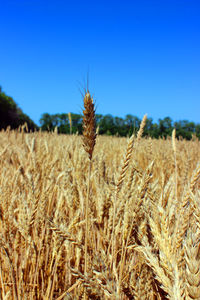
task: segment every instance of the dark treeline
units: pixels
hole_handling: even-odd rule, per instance
[[[200,124],[196,124],[185,120],[174,122],[170,117],[166,117],[163,119],[159,119],[157,123],[154,123],[152,118],[148,118],[147,121],[144,132],[144,136],[149,136],[153,138],[166,137],[171,135],[173,128],[176,128],[176,136],[189,140],[196,135],[200,140]],[[12,98],[4,93],[0,86],[0,129],[6,129],[9,125],[11,129],[15,129],[26,123],[29,131],[39,130],[39,128],[18,106]],[[133,133],[137,132],[139,128],[141,120],[136,116],[129,114],[123,118],[119,117],[114,117],[109,114],[106,115],[96,114],[96,121],[99,134],[122,136],[129,136]],[[41,129],[44,131],[53,131],[57,126],[58,133],[68,134],[73,133],[82,134],[82,115],[71,113],[70,115],[65,113],[59,114],[52,114],[44,113],[40,119]],[[71,119],[71,125],[70,122],[70,117]]]
[[[13,97],[8,96],[3,92],[1,86],[0,89],[0,129],[6,129],[9,125],[11,129],[15,129],[20,127],[18,126],[25,124],[26,122],[29,131],[32,130],[37,130],[38,126],[20,109],[12,98]]]
[[[154,123],[152,118],[148,118],[147,121],[144,132],[144,136],[149,136],[153,138],[166,137],[171,135],[173,128],[176,128],[176,133],[177,137],[181,137],[185,139],[189,140],[195,135],[200,139],[200,124],[195,124],[194,122],[190,122],[186,120],[178,121],[174,122],[170,117],[166,117],[163,119],[159,119],[158,123]],[[129,114],[125,116],[125,118],[118,117],[114,117],[109,114],[105,115],[97,114],[96,117],[96,121],[98,129],[99,134],[111,135],[124,136],[129,136],[133,133],[138,131],[140,125],[141,119],[133,115]],[[58,133],[70,134],[70,126],[69,115],[64,113],[62,114],[55,114],[51,115],[45,112],[40,119],[41,129],[45,131],[53,131],[57,126]],[[78,114],[71,113],[71,133],[75,133],[82,134],[82,115]]]

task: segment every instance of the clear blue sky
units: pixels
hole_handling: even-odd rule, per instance
[[[141,118],[146,112],[156,122],[158,118],[169,116],[175,121],[186,119],[191,121],[200,122],[200,1],[187,0],[168,0],[108,1],[26,0],[0,0],[0,84],[5,92],[14,99],[22,110],[38,123],[42,113],[47,112],[51,114],[56,113],[68,112],[81,113],[82,103],[82,98],[79,91],[80,84],[84,84],[89,69],[89,86],[97,105],[97,113],[110,114],[123,117],[127,114],[132,114]]]

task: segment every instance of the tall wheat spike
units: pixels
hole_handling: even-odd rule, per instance
[[[88,155],[89,159],[89,169],[88,176],[87,191],[87,195],[85,207],[85,218],[86,222],[85,231],[85,265],[84,272],[86,276],[87,274],[87,255],[88,243],[89,223],[88,212],[89,208],[90,186],[91,169],[92,165],[92,157],[94,148],[96,141],[96,130],[95,111],[94,106],[93,99],[90,94],[89,91],[87,91],[84,98],[84,102],[83,119],[83,146]]]

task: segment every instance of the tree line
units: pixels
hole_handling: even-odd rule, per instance
[[[53,131],[57,128],[58,133],[67,134],[82,134],[82,115],[73,113],[50,114],[46,113],[42,114],[40,121],[40,128],[21,110],[15,102],[12,97],[8,96],[3,92],[0,86],[0,129],[6,129],[9,125],[12,130],[18,128],[25,123],[27,124],[28,131],[32,131],[41,129],[43,131]],[[153,122],[153,118],[147,118],[146,125],[144,131],[144,136],[149,136],[153,138],[166,137],[171,135],[173,128],[176,128],[176,136],[189,140],[195,135],[200,139],[200,125],[186,120],[178,121],[174,122],[169,116],[162,119],[159,119],[157,123]],[[121,137],[129,136],[138,131],[140,125],[141,119],[131,114],[127,114],[124,118],[113,116],[110,114],[104,115],[100,114],[96,114],[96,121],[97,129],[99,134],[121,136]]]
[[[177,137],[181,137],[185,139],[189,140],[195,135],[200,139],[200,125],[190,121],[184,120],[174,122],[170,117],[166,117],[162,119],[159,119],[157,123],[154,123],[152,118],[147,118],[146,125],[144,131],[144,136],[149,136],[153,138],[166,137],[172,134],[172,130],[176,127],[176,133]],[[115,117],[110,114],[104,115],[100,114],[96,114],[96,121],[97,129],[99,134],[110,135],[114,135],[123,137],[132,135],[132,134],[137,132],[140,126],[141,119],[134,115],[128,114],[123,118],[119,117]],[[58,133],[69,134],[70,132],[74,134],[82,134],[82,115],[73,113],[69,114],[64,113],[60,114],[52,114],[44,113],[40,119],[41,129],[45,131],[53,131],[57,128]]]

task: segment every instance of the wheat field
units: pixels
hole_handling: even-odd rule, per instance
[[[59,135],[55,132],[51,133],[38,132],[26,134],[22,128],[15,131],[9,130],[0,132],[0,299],[46,299],[164,299],[200,299],[200,194],[199,190],[200,160],[200,142],[194,137],[192,141],[176,140],[174,131],[172,138],[155,140],[135,137],[125,138],[97,136],[91,162],[89,181],[90,188],[88,193],[88,172],[90,163],[87,151],[84,150],[82,137],[75,135]],[[86,219],[86,199],[88,199],[88,210]]]

